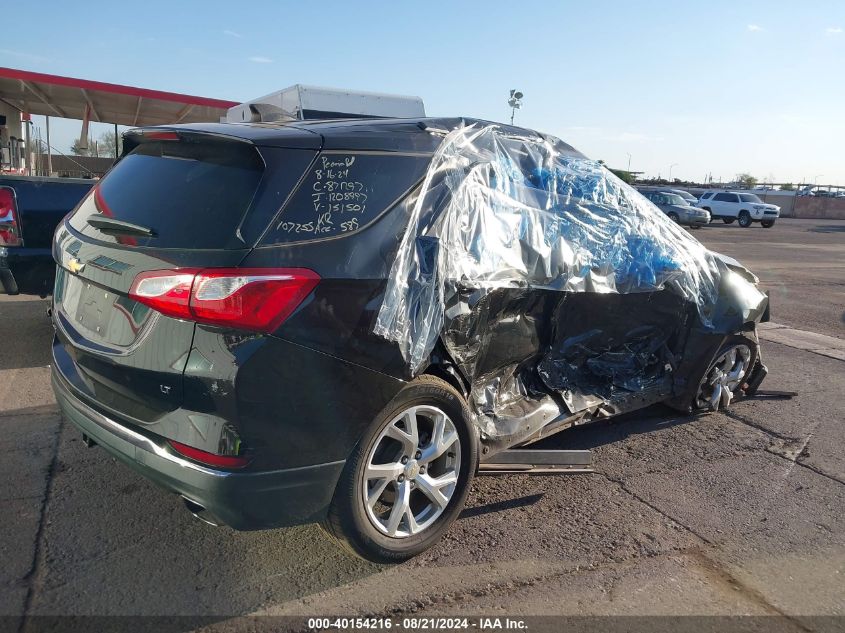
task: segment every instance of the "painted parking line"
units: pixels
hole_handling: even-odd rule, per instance
[[[759,337],[764,340],[773,342],[836,359],[845,361],[845,339],[792,328],[781,324],[771,322],[758,324]]]

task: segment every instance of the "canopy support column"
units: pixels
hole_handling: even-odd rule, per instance
[[[52,150],[50,136],[50,116],[45,114],[46,124],[47,162],[47,177],[52,176]]]
[[[79,148],[85,150],[83,149],[88,149],[89,123],[90,119],[90,107],[86,104],[84,111],[84,115],[82,123],[82,127],[80,136],[79,141]]]

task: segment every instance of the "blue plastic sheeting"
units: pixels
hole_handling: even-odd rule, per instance
[[[557,139],[477,123],[459,126],[446,134],[430,165],[396,256],[375,329],[376,333],[398,343],[413,372],[417,372],[427,360],[443,328],[446,304],[458,289],[484,290],[513,287],[557,290],[563,292],[620,293],[650,292],[668,288],[697,305],[702,326],[710,327],[711,311],[718,297],[721,267],[710,252],[645,198],[598,163],[585,158]]]

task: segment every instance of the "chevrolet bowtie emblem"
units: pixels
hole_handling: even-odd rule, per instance
[[[68,262],[68,267],[71,272],[75,274],[80,272],[85,268],[85,264],[78,259],[73,256]]]

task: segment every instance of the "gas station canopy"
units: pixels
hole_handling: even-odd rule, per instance
[[[0,67],[0,99],[21,110],[32,114],[134,126],[198,122],[217,122],[237,102],[127,86]]]

